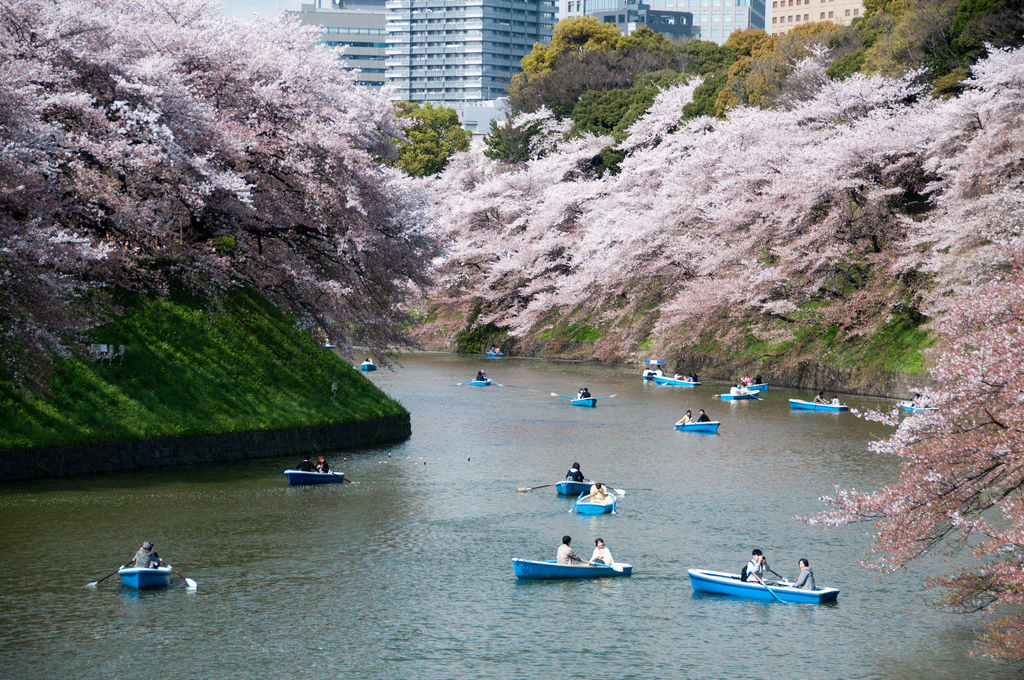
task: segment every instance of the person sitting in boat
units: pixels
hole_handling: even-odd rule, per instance
[[[710,422],[710,418],[706,414],[704,409],[700,409],[699,415],[697,421],[698,422]]]
[[[578,391],[578,395],[577,399],[588,399],[592,397],[587,387],[583,387]]]
[[[161,560],[155,550],[155,546],[150,541],[144,541],[136,553],[131,564],[135,567],[140,568],[155,568],[159,566]]]
[[[477,375],[475,379],[477,381],[488,381],[488,378],[485,373],[481,370],[479,370]]]
[[[362,363],[363,366],[370,366],[374,365],[372,360],[368,357]]]
[[[602,564],[608,566],[614,566],[614,562],[612,556],[603,539],[598,537],[595,541],[595,548],[590,560],[590,564]]]
[[[681,380],[683,379],[681,375],[677,373],[676,372],[673,376],[673,379],[676,380]]]
[[[311,472],[313,469],[313,465],[310,459],[311,457],[310,455],[306,455],[303,461],[298,464],[297,469],[304,472]]]
[[[584,561],[570,548],[571,536],[565,535],[562,540],[562,545],[558,546],[556,562],[560,565],[573,565]]]
[[[677,421],[676,425],[681,425],[688,424],[693,422],[691,414],[691,410],[688,409],[685,414],[684,417]]]
[[[749,376],[745,375],[743,377],[742,375],[740,382],[743,387],[747,387],[754,383],[753,382]]]
[[[798,565],[800,570],[800,574],[796,583],[795,587],[812,590],[816,590],[816,587],[813,572],[809,565],[809,561],[805,558],[799,558]]]
[[[318,458],[315,470],[320,473],[328,473],[330,470],[329,465],[326,461],[324,456],[322,455],[317,457]]]
[[[824,397],[823,391],[821,391],[814,397],[813,403],[828,404],[828,402]]]
[[[692,382],[698,382],[698,375],[695,371],[689,376],[689,380]]]
[[[595,482],[590,491],[590,498],[591,502],[604,502],[607,498],[607,488],[601,482]]]
[[[836,406],[840,406],[840,401],[837,395],[833,394],[831,400],[830,405]]]
[[[759,385],[763,384],[763,379],[761,374],[757,374],[754,379],[754,384],[758,384]]]
[[[574,482],[582,482],[586,479],[580,468],[580,464],[577,462],[573,462],[565,478],[566,480],[570,480]]]
[[[754,549],[750,560],[744,568],[745,580],[749,582],[755,581],[763,583],[764,579],[764,574],[769,573],[775,574],[778,578],[782,578],[769,567],[767,560],[760,549]]]

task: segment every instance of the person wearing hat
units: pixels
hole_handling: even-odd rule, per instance
[[[156,552],[152,543],[148,541],[144,541],[133,559],[134,566],[138,568],[154,568],[159,566],[161,560]]]

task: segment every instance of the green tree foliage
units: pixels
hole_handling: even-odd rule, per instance
[[[659,91],[688,80],[688,76],[672,69],[638,75],[631,88],[586,92],[574,108],[571,116],[574,123],[573,132],[589,132],[599,135],[612,134],[619,142],[625,137],[626,129],[650,107]]]
[[[426,176],[435,174],[443,170],[449,157],[456,152],[469,150],[470,133],[461,127],[456,111],[442,106],[434,107],[430,102],[422,106],[414,102],[396,102],[395,107],[398,117],[415,120],[413,124],[404,131],[406,139],[395,139],[398,150],[398,159],[393,163],[411,176]]]
[[[590,51],[605,51],[615,48],[622,34],[614,24],[602,22],[592,16],[581,17],[569,17],[558,22],[553,30],[551,49],[559,55],[565,53],[574,54],[578,56]]]
[[[506,116],[504,123],[491,119],[489,134],[484,136],[484,141],[487,146],[483,154],[489,158],[509,163],[514,163],[526,161],[531,157],[530,150],[530,139],[538,132],[539,124],[535,123],[531,125],[515,127],[512,124],[513,117],[511,113]]]

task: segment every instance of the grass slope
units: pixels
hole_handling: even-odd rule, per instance
[[[110,364],[84,362],[76,358],[58,359],[44,396],[14,389],[9,380],[0,380],[0,449],[21,449],[45,446],[124,441],[145,438],[282,429],[351,422],[406,413],[405,409],[334,353],[320,346],[309,334],[298,329],[294,321],[250,289],[230,291],[219,308],[205,302],[179,293],[168,300],[129,299],[127,315],[93,332],[94,342],[127,346],[122,364],[116,359]],[[337,398],[332,397],[331,384],[338,383]]]

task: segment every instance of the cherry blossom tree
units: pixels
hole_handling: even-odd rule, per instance
[[[874,450],[902,458],[899,480],[873,492],[842,490],[824,499],[833,507],[807,521],[829,525],[874,521],[877,527],[875,550],[881,557],[870,566],[887,573],[944,547],[951,553],[967,551],[977,560],[952,574],[928,579],[928,585],[944,589],[940,602],[968,612],[998,611],[1002,617],[989,624],[983,640],[983,652],[998,659],[1017,661],[1024,659],[1024,616],[1018,612],[1024,600],[1024,359],[1024,249],[1015,250],[1012,267],[980,287],[973,296],[961,300],[948,311],[939,326],[942,345],[931,373],[940,386],[927,394],[939,410],[906,418],[891,438],[873,445]]]
[[[113,308],[105,291],[117,287],[159,292],[179,281],[211,295],[229,285],[251,285],[338,344],[357,341],[379,346],[401,340],[402,298],[426,280],[426,264],[434,250],[393,172],[377,162],[392,153],[391,139],[401,134],[387,95],[356,86],[353,73],[340,69],[334,53],[317,45],[317,31],[284,17],[243,22],[222,16],[218,5],[200,0],[69,0],[59,3],[36,0],[0,0],[0,127],[2,131],[0,213],[0,324],[6,336],[7,359],[44,353],[43,348],[74,349],[78,333],[106,319]]]

